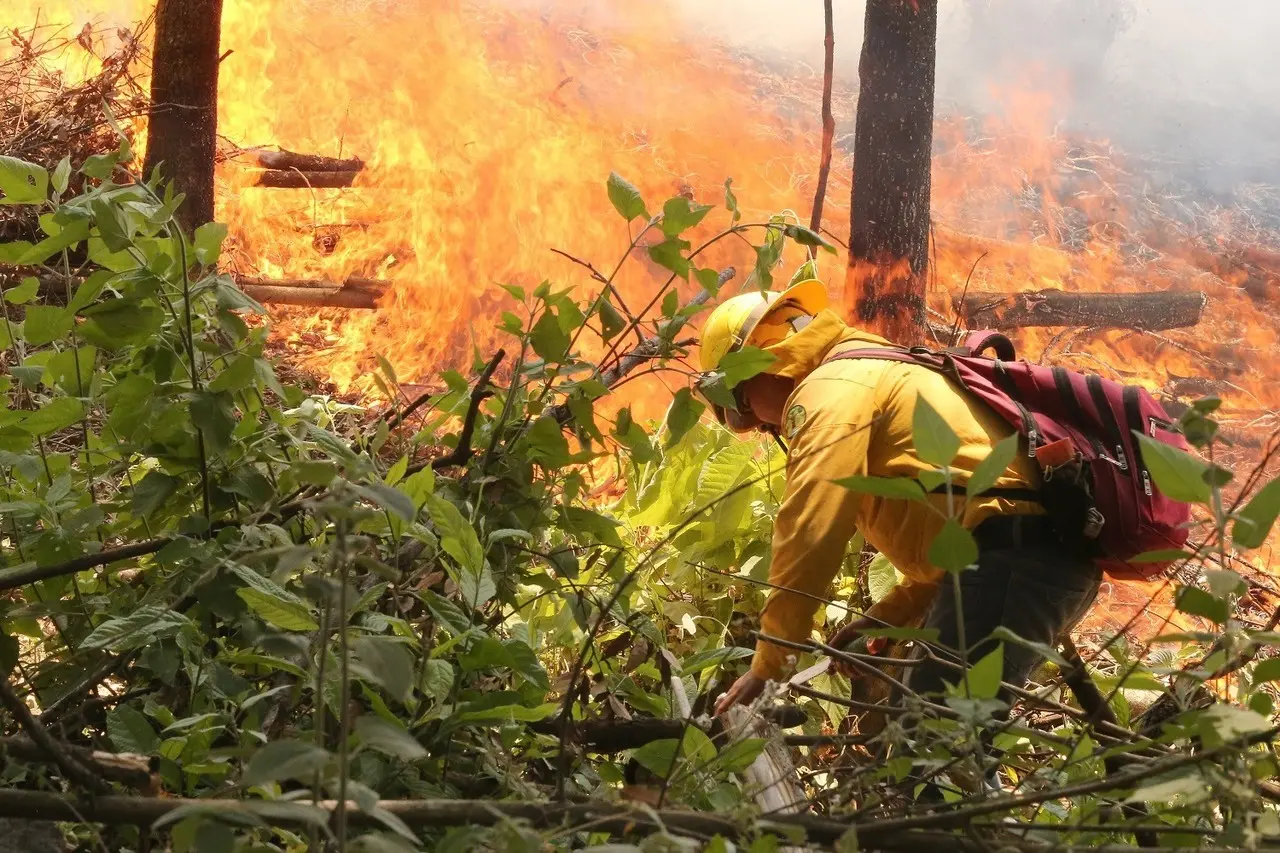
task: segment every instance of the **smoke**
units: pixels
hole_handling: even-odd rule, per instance
[[[1011,89],[1043,88],[1052,96],[1050,120],[1064,129],[1111,141],[1128,150],[1170,160],[1182,171],[1194,173],[1202,183],[1221,186],[1240,181],[1280,181],[1280,79],[1272,59],[1275,33],[1280,31],[1280,4],[1272,0],[1234,0],[1228,7],[1197,0],[940,0],[937,86],[940,109],[949,106],[983,112],[1003,110]],[[772,0],[673,0],[690,27],[708,37],[735,44],[765,58],[804,62],[820,70],[822,58],[823,14],[821,0],[781,3]],[[856,80],[864,3],[835,0],[836,74],[852,83]]]

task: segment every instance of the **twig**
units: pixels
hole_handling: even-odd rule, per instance
[[[429,466],[434,470],[466,464],[474,452],[471,445],[475,426],[480,406],[492,393],[488,387],[493,375],[500,363],[505,357],[505,350],[499,349],[494,355],[479,376],[470,394],[470,402],[456,446],[452,452],[427,463],[419,463],[409,467],[406,473],[415,473]]]
[[[832,110],[832,94],[834,70],[834,45],[833,0],[824,0],[825,36],[824,43],[825,51],[822,105],[822,121],[823,129],[819,171],[810,225],[810,229],[816,233],[820,230],[832,155],[835,122]],[[811,249],[811,258],[817,250]]]
[[[50,757],[69,780],[95,793],[101,793],[109,790],[108,784],[96,773],[71,756],[34,716],[24,701],[15,692],[8,678],[0,678],[0,700],[35,744]]]
[[[590,262],[579,258],[559,249],[551,248],[552,252],[565,258],[576,264],[582,266],[589,271],[593,279],[605,286],[616,300],[623,313],[632,326],[639,344],[643,345],[643,336],[640,330],[639,321],[630,310],[620,292],[612,282]]]

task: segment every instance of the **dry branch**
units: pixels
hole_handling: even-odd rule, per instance
[[[289,170],[267,170],[257,174],[254,186],[268,188],[310,189],[319,188],[343,188],[352,186],[360,171],[311,171]]]
[[[52,737],[44,726],[34,716],[23,699],[18,696],[7,678],[0,676],[0,701],[31,739],[34,747],[45,754],[62,772],[68,780],[90,791],[97,793],[108,790],[108,786],[96,770],[81,762]]]
[[[153,784],[146,756],[124,755],[93,750],[71,744],[59,743],[59,748],[85,766],[94,770],[102,777],[141,791],[149,790]],[[0,752],[21,761],[32,763],[48,763],[52,758],[31,740],[23,737],[0,737]]]
[[[258,165],[265,169],[286,171],[297,170],[305,173],[312,172],[360,172],[364,167],[364,162],[358,158],[343,159],[311,154],[296,153],[286,150],[272,151],[260,149],[255,149],[250,152]]]
[[[1193,291],[1166,291],[1147,293],[1076,293],[1057,290],[1043,290],[1014,293],[973,292],[953,297],[966,324],[971,328],[1004,329],[1037,326],[1073,326],[1156,330],[1194,326],[1200,322],[1207,300],[1205,293]]]
[[[247,295],[259,302],[270,304],[373,310],[377,308],[380,296],[377,292],[361,288],[353,288],[335,284],[321,284],[305,287],[295,287],[274,285],[242,284],[241,288]]]

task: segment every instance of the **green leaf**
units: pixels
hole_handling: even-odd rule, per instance
[[[294,780],[308,784],[312,784],[315,775],[323,769],[330,759],[329,752],[315,745],[292,740],[276,740],[268,743],[255,752],[241,780],[243,786],[248,787],[283,780]]]
[[[216,392],[234,392],[242,390],[248,387],[254,382],[256,375],[256,359],[248,355],[239,355],[230,362],[208,385],[209,390]]]
[[[926,463],[941,467],[950,465],[960,448],[961,443],[959,438],[939,413],[924,397],[920,395],[917,399],[913,417],[913,426],[912,439],[917,455]]]
[[[455,603],[431,590],[423,590],[422,595],[423,599],[436,622],[445,627],[453,634],[463,634],[471,628],[471,621],[463,611]]]
[[[360,484],[355,486],[357,491],[372,502],[386,510],[393,512],[405,521],[412,521],[417,513],[417,509],[412,499],[397,488],[377,481],[373,481],[367,484]]]
[[[1248,735],[1269,731],[1273,725],[1272,721],[1254,711],[1233,705],[1216,704],[1204,711],[1202,718],[1223,741],[1234,740]]]
[[[721,286],[719,273],[715,270],[710,268],[695,268],[693,272],[695,279],[702,289],[713,297],[717,295]]]
[[[674,447],[697,423],[706,408],[705,404],[695,399],[688,388],[680,388],[674,396],[666,417],[667,440],[664,446],[668,449]]]
[[[531,329],[529,335],[530,344],[537,355],[547,362],[555,364],[562,363],[567,356],[571,340],[569,335],[562,327],[555,313],[549,309],[542,313]]]
[[[641,425],[632,418],[629,405],[620,410],[615,421],[615,426],[612,435],[629,450],[634,463],[641,465],[646,464],[656,458],[657,453],[648,434]]]
[[[868,592],[872,603],[876,603],[885,597],[899,582],[899,573],[887,557],[878,552],[872,558],[867,568]]]
[[[819,277],[819,270],[815,259],[810,258],[801,265],[792,276],[787,287],[790,287],[807,280],[816,279]]]
[[[1067,667],[1068,663],[1057,650],[1046,644],[1024,639],[1005,626],[999,626],[988,635],[993,639],[1007,643],[1012,643],[1034,651],[1043,658],[1061,667]]]
[[[209,222],[198,227],[195,232],[193,241],[195,259],[198,264],[207,266],[215,264],[220,256],[222,244],[228,233],[227,224],[216,222]]]
[[[35,277],[28,277],[23,279],[21,284],[4,291],[4,298],[6,302],[17,305],[28,303],[38,295],[39,287],[39,280]]]
[[[717,755],[717,762],[722,768],[730,772],[741,772],[746,770],[764,750],[768,743],[767,739],[759,738],[745,738],[730,745]]]
[[[655,741],[634,750],[632,757],[640,764],[655,775],[664,778],[673,770],[673,759],[678,748],[682,760],[697,766],[705,765],[716,758],[716,748],[704,731],[694,726],[689,726],[685,730],[680,741],[674,738]],[[679,768],[679,762],[675,762],[675,768]]]
[[[487,602],[496,592],[492,576],[485,564],[484,553],[474,529],[452,503],[432,493],[426,497],[426,507],[434,525],[439,533],[441,547],[455,561],[461,572],[450,572],[464,599],[470,606],[477,607]]]
[[[284,631],[297,632],[307,632],[315,630],[319,627],[308,608],[297,601],[279,597],[256,587],[241,587],[236,590],[236,595],[244,601],[251,611],[266,622]]]
[[[735,224],[740,221],[742,215],[739,209],[736,196],[732,190],[732,178],[726,178],[724,186],[725,194],[725,202],[726,208],[732,213],[732,222]]]
[[[966,485],[966,495],[972,497],[982,494],[994,486],[1013,462],[1018,450],[1019,436],[1015,433],[996,443],[988,454],[976,467]]]
[[[64,250],[72,248],[87,238],[90,233],[89,219],[77,218],[68,223],[55,234],[50,236],[34,245],[19,259],[19,263],[29,265],[43,264]]]
[[[199,428],[208,446],[215,452],[223,452],[230,448],[232,435],[236,425],[236,421],[232,413],[232,402],[229,394],[200,391],[192,394],[189,404],[189,412],[193,423]]]
[[[31,435],[46,436],[55,433],[81,420],[85,413],[84,407],[79,399],[71,397],[57,397],[37,410],[25,416],[18,427]]]
[[[452,689],[454,681],[454,670],[451,664],[443,660],[431,659],[426,662],[423,689],[426,694],[439,702],[446,701]]]
[[[29,305],[26,310],[24,325],[24,336],[28,344],[35,346],[42,346],[64,337],[71,331],[75,317],[63,307],[40,305]]]
[[[726,354],[717,366],[718,371],[724,373],[726,386],[731,389],[744,381],[764,372],[777,361],[777,356],[759,348],[748,346],[744,346],[736,351]]]
[[[687,280],[692,266],[690,261],[685,254],[692,246],[689,242],[677,237],[669,237],[662,242],[651,246],[648,250],[648,254],[653,262]]]
[[[1185,796],[1198,800],[1205,798],[1212,790],[1197,769],[1191,769],[1174,778],[1145,785],[1126,797],[1125,802],[1152,802],[1168,806],[1176,797]]]
[[[680,669],[683,675],[692,675],[711,667],[752,656],[753,653],[751,649],[735,646],[727,646],[721,648],[706,650],[694,654],[680,662]]]
[[[81,327],[82,334],[94,343],[106,349],[115,350],[142,343],[155,335],[162,325],[165,317],[163,310],[156,306],[140,304],[130,299],[109,299],[82,311],[87,320]]]
[[[1259,662],[1254,668],[1251,677],[1251,684],[1256,685],[1268,682],[1276,681],[1280,681],[1280,658],[1273,657]]]
[[[639,189],[615,172],[611,172],[607,180],[607,189],[608,197],[614,208],[625,220],[629,222],[639,217],[649,218]]]
[[[51,180],[53,188],[60,194],[65,193],[69,185],[69,179],[71,171],[71,160],[69,155],[63,157],[56,166]]]
[[[1259,548],[1264,544],[1280,514],[1280,478],[1268,483],[1252,497],[1249,501],[1237,514],[1232,530],[1232,538],[1235,546],[1248,549]]]
[[[46,170],[38,165],[7,156],[0,156],[0,204],[16,205],[21,204],[40,204],[46,201],[49,189],[49,177]]]
[[[1226,601],[1216,598],[1207,591],[1191,586],[1184,586],[1179,588],[1176,598],[1176,606],[1179,611],[1192,615],[1208,619],[1218,624],[1223,624],[1229,619],[1230,615],[1229,605]]]
[[[670,199],[664,204],[661,228],[668,237],[677,237],[685,231],[699,224],[709,211],[713,209],[713,205],[692,205],[688,199],[682,196],[677,196]]]
[[[427,750],[400,725],[375,715],[363,715],[355,721],[355,728],[362,744],[391,756],[410,761],[423,758],[428,755]]]
[[[607,296],[600,298],[598,311],[602,330],[602,337],[604,341],[609,341],[626,326],[626,322],[613,306]]]
[[[147,605],[139,607],[125,616],[111,618],[98,625],[81,643],[81,647],[87,649],[109,649],[117,651],[141,647],[162,638],[174,635],[183,628],[191,624],[187,617],[171,609]]]
[[[954,519],[948,518],[930,545],[928,553],[929,562],[939,568],[952,573],[963,571],[976,562],[978,555],[978,547],[971,532]]]
[[[518,639],[509,639],[503,643],[508,656],[510,668],[531,683],[545,690],[549,687],[549,679],[547,674],[532,648],[526,643]]]
[[[150,722],[142,713],[128,705],[118,705],[107,714],[107,731],[110,739],[118,752],[149,756],[153,754],[158,746],[159,739]]]
[[[855,492],[882,498],[923,502],[926,498],[925,493],[917,481],[905,478],[887,478],[856,475],[835,480],[836,484]]]
[[[1004,647],[1002,643],[971,666],[967,674],[968,692],[969,698],[991,699],[996,697],[1003,677]]]
[[[534,722],[545,719],[559,711],[560,705],[557,701],[534,707],[518,705],[508,705],[464,711],[455,714],[449,719],[459,723],[496,723],[516,721],[525,722]]]
[[[531,458],[541,463],[545,468],[552,469],[561,467],[569,463],[571,457],[570,448],[559,423],[552,416],[544,415],[534,421],[526,436],[526,444]]]
[[[414,683],[414,670],[412,657],[401,642],[385,637],[366,636],[353,639],[351,646],[360,662],[371,677],[399,701],[406,701],[411,695]]]
[[[836,248],[824,239],[820,234],[805,226],[792,223],[785,225],[784,234],[798,244],[804,246],[824,249],[832,254],[837,254]]]
[[[1208,465],[1202,460],[1177,448],[1150,438],[1140,431],[1133,430],[1140,444],[1142,461],[1152,477],[1157,488],[1168,497],[1182,502],[1208,504],[1212,496],[1211,488],[1204,478]]]
[[[167,502],[181,485],[181,481],[176,478],[157,470],[151,470],[132,488],[131,503],[131,512],[138,517],[148,517]]]

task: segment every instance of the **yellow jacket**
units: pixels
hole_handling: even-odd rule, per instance
[[[922,395],[941,414],[962,442],[953,466],[956,483],[961,486],[994,444],[1014,432],[1004,420],[938,373],[917,365],[873,359],[820,363],[829,354],[853,348],[890,346],[886,340],[845,325],[834,313],[825,310],[799,332],[766,349],[778,357],[769,372],[799,381],[786,406],[783,433],[788,442],[787,485],[774,527],[770,581],[774,586],[760,619],[762,632],[799,643],[810,638],[815,611],[841,566],[849,542],[857,530],[901,571],[904,580],[869,610],[870,615],[892,625],[903,625],[929,606],[943,572],[928,563],[927,552],[944,519],[922,503],[858,494],[832,482],[851,475],[914,478],[931,467],[914,454],[912,430],[916,399]],[[969,530],[991,515],[1006,512],[1042,513],[1039,505],[996,498],[978,498],[966,505],[959,521]],[[764,678],[780,679],[792,651],[760,640],[753,660],[753,672]],[[1002,488],[1038,488],[1039,472],[1022,453],[996,485]],[[945,512],[946,495],[931,496]]]

